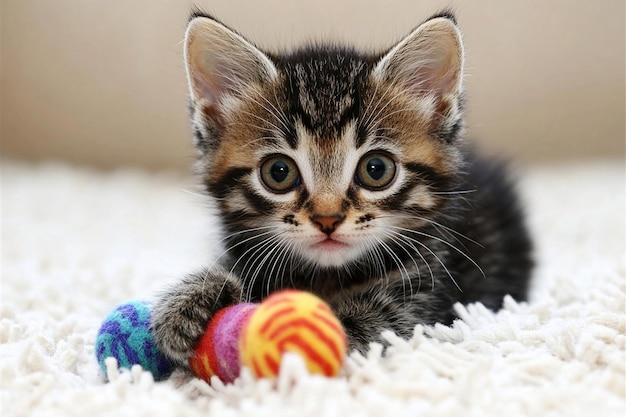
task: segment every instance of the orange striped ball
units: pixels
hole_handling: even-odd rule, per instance
[[[282,355],[286,352],[293,352],[303,358],[309,372],[329,376],[336,376],[339,372],[346,354],[347,344],[346,336],[341,324],[327,304],[317,297],[309,293],[295,290],[284,290],[268,297],[251,316],[240,341],[241,364],[248,367],[257,377],[274,377],[278,374]]]

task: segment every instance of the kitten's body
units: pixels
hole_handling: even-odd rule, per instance
[[[351,347],[363,351],[386,328],[408,338],[416,324],[449,323],[453,318],[453,303],[480,301],[491,308],[499,308],[506,293],[520,300],[525,299],[530,267],[530,244],[516,197],[501,167],[477,159],[459,143],[463,128],[462,44],[452,16],[445,14],[431,18],[386,54],[370,55],[339,47],[309,47],[288,55],[266,55],[238,35],[207,16],[195,15],[187,31],[186,50],[194,131],[200,154],[198,168],[207,190],[218,204],[223,224],[225,251],[215,266],[187,277],[164,294],[155,306],[153,330],[160,347],[174,359],[184,362],[213,314],[221,308],[241,301],[260,301],[271,292],[288,287],[312,291],[327,300],[345,326]]]

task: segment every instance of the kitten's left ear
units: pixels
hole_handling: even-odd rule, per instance
[[[461,35],[452,17],[447,15],[433,18],[422,24],[390,50],[379,62],[375,68],[374,75],[380,79],[397,83],[416,96],[434,95],[436,99],[445,100],[446,96],[452,95],[459,96],[462,91],[462,84],[464,57]]]
[[[274,65],[268,57],[251,43],[235,32],[216,20],[207,16],[200,15],[193,18],[188,25],[185,37],[185,58],[191,96],[193,105],[202,104],[206,109],[210,109],[207,115],[212,118],[217,125],[221,125],[226,111],[225,99],[230,96],[237,96],[245,93],[246,89],[253,84],[268,82],[274,79],[277,75],[277,71]]]

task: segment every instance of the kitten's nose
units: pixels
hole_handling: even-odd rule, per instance
[[[340,213],[332,215],[315,215],[311,216],[311,220],[319,227],[321,231],[329,235],[334,232],[338,225],[345,219],[345,215]]]

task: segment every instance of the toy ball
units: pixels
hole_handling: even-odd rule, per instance
[[[257,377],[274,377],[278,375],[282,355],[287,352],[295,353],[302,358],[311,373],[335,377],[339,372],[346,354],[347,344],[346,334],[341,324],[327,304],[316,296],[306,292],[291,290],[286,290],[274,294],[264,300],[252,314],[243,332],[240,343],[241,363],[252,371]]]
[[[240,372],[239,341],[242,329],[258,305],[250,303],[242,303],[219,310],[210,321],[204,334],[196,345],[193,356],[189,358],[190,369],[195,376],[203,379],[208,382],[213,375],[217,375],[222,381],[228,383],[233,381],[238,377]]]
[[[172,364],[163,353],[159,351],[155,343],[154,338],[150,330],[151,310],[149,303],[141,301],[130,301],[115,308],[104,320],[97,334],[95,345],[95,353],[101,369],[106,376],[105,358],[115,357],[119,367],[129,369],[134,365],[140,365],[145,370],[151,372],[155,380],[165,379],[173,370]]]

